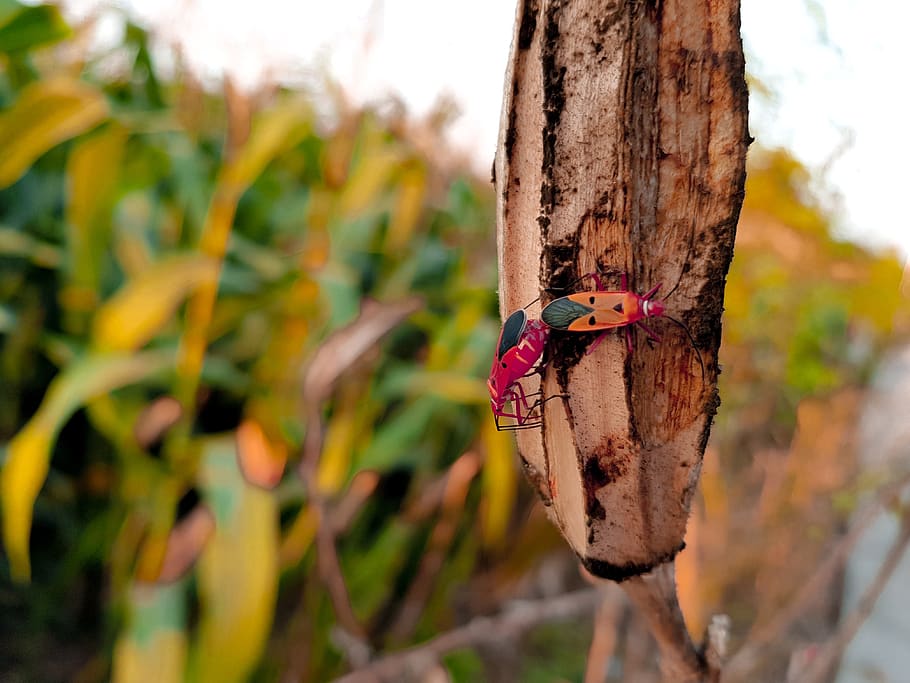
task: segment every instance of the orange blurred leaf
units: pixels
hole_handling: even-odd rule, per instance
[[[272,489],[279,483],[283,475],[287,459],[287,451],[282,445],[270,443],[260,424],[256,421],[251,419],[245,419],[236,429],[237,456],[240,469],[246,481],[261,488]]]

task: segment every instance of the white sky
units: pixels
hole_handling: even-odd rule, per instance
[[[124,6],[158,32],[159,38],[182,43],[188,64],[214,77],[228,69],[241,83],[252,83],[265,74],[318,84],[327,68],[357,101],[375,99],[390,91],[399,94],[415,115],[424,115],[443,94],[453,97],[463,112],[451,130],[453,143],[469,151],[480,173],[488,173],[495,147],[504,74],[514,16],[515,0],[461,0],[457,3],[428,0],[255,0],[64,0],[71,12],[80,17],[99,6]],[[910,4],[883,0],[742,0],[743,30],[750,70],[777,93],[773,100],[752,97],[752,134],[765,146],[784,145],[823,176],[823,184],[843,196],[837,224],[843,235],[876,246],[895,245],[906,258],[910,251],[910,215],[901,202],[909,180],[910,138],[903,131],[910,103],[907,85],[906,27],[910,24]],[[100,24],[112,31],[116,20]]]

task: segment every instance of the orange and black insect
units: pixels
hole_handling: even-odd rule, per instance
[[[597,287],[597,291],[576,293],[553,300],[542,311],[541,318],[548,326],[554,329],[578,332],[586,332],[625,327],[628,350],[632,351],[631,325],[639,325],[651,339],[659,343],[660,337],[644,323],[645,319],[664,315],[665,307],[663,301],[653,299],[662,284],[658,284],[644,294],[640,295],[628,289],[626,273],[622,275],[621,284],[622,289],[618,291],[608,291],[597,273],[590,273]],[[604,336],[600,335],[591,346],[589,353],[598,345]]]
[[[626,273],[621,276],[621,291],[607,291],[598,273],[592,273],[587,276],[593,279],[597,288],[594,292],[579,292],[553,300],[541,311],[541,320],[548,326],[554,329],[577,332],[605,331],[595,339],[586,353],[590,354],[600,344],[609,329],[624,327],[628,351],[633,352],[632,326],[636,325],[645,331],[649,339],[659,343],[660,337],[643,321],[649,318],[664,317],[685,331],[698,357],[704,380],[705,366],[693,337],[686,326],[674,318],[665,314],[665,300],[654,299],[662,284],[658,284],[641,296],[628,288]]]

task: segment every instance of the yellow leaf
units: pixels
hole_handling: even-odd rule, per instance
[[[482,538],[485,546],[490,547],[500,543],[505,537],[511,517],[516,496],[517,484],[517,472],[514,462],[513,441],[509,433],[497,431],[493,419],[486,419],[483,424],[481,435],[486,455],[482,477],[483,502],[482,507]]]
[[[128,132],[121,126],[115,124],[81,141],[72,148],[67,164],[67,200],[66,215],[74,262],[73,267],[75,279],[78,283],[97,288],[101,257],[108,249],[109,215],[118,181],[120,168]]]
[[[128,135],[126,129],[114,123],[98,133],[84,139],[73,147],[67,163],[68,198],[67,211],[67,221],[83,238],[90,232],[100,213],[109,207],[112,194],[116,188],[119,175],[119,169]]]
[[[312,544],[315,538],[319,521],[318,515],[312,506],[306,506],[301,509],[282,540],[279,556],[282,570],[288,569],[298,564]]]
[[[173,316],[177,308],[191,292],[205,282],[210,282],[217,277],[217,264],[212,260],[196,255],[187,255],[169,259],[154,265],[129,282],[100,307],[95,317],[93,332],[94,348],[103,351],[136,350],[150,340]]]
[[[413,395],[435,394],[455,403],[485,405],[489,404],[489,393],[484,380],[466,376],[457,372],[451,372],[441,371],[437,372],[423,371],[415,374],[408,388]]]
[[[323,450],[319,460],[318,483],[320,491],[327,495],[331,496],[338,493],[348,478],[357,430],[356,429],[356,411],[357,403],[356,398],[354,401],[346,400],[337,406],[328,425]],[[349,391],[348,398],[352,398]]]
[[[201,477],[205,493],[216,519],[216,532],[206,547],[198,566],[198,583],[201,601],[199,628],[192,663],[190,680],[219,682],[246,681],[260,658],[272,625],[277,591],[279,549],[278,544],[278,506],[272,494],[245,482],[238,468],[234,440],[230,438],[212,438],[205,443]]]
[[[49,426],[33,420],[24,427],[9,444],[7,458],[0,481],[2,495],[4,544],[9,558],[11,575],[14,581],[27,581],[30,577],[29,539],[33,515],[33,505],[48,473],[51,446],[56,434]]]
[[[381,191],[386,187],[393,172],[400,162],[400,154],[387,146],[377,148],[361,154],[361,160],[351,174],[342,191],[340,206],[342,214],[346,216],[355,216],[374,204]]]
[[[6,187],[17,181],[38,158],[58,144],[85,132],[99,124],[108,114],[107,103],[102,93],[91,85],[77,80],[62,77],[36,82],[26,87],[11,108],[0,115],[0,188]]]
[[[115,649],[112,679],[113,683],[178,683],[184,680],[184,671],[187,649],[186,635],[182,632],[164,632],[153,636],[142,648],[134,640],[126,640],[117,644]]]
[[[235,192],[242,193],[262,172],[266,166],[278,156],[298,143],[305,135],[309,129],[310,113],[300,100],[293,99],[265,111],[254,121],[250,136],[234,161],[226,166],[222,182]]]
[[[173,355],[162,351],[133,355],[89,355],[75,362],[53,380],[36,414],[10,442],[7,449],[7,458],[0,475],[0,505],[3,515],[3,539],[10,565],[11,577],[17,581],[27,581],[30,577],[29,541],[34,502],[47,475],[52,446],[60,429],[76,408],[92,398],[138,381],[172,365]]]
[[[398,185],[398,189],[394,208],[391,215],[386,241],[386,250],[391,253],[406,247],[410,241],[422,212],[426,189],[426,171],[422,166],[414,164],[402,172]]]
[[[187,655],[186,618],[185,613],[186,589],[185,582],[157,586],[143,585],[133,587],[128,594],[130,613],[128,619],[128,627],[118,640],[114,650],[112,677],[113,683],[178,683],[184,680]]]

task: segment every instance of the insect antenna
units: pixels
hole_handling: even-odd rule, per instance
[[[675,286],[663,297],[662,296],[662,301],[666,301],[678,288],[681,283],[682,278],[680,277]]]
[[[578,277],[567,285],[562,287],[553,286],[545,288],[543,291],[550,294],[554,294],[567,291],[573,289],[576,285],[592,275],[592,273],[588,273]],[[604,274],[597,265],[596,271],[599,276]],[[539,296],[535,301],[539,300]]]
[[[664,315],[663,317],[670,321],[682,329],[683,329],[697,355],[701,369],[701,373],[702,383],[705,383],[706,368],[701,354],[691,333],[687,326],[680,321],[668,315]]]
[[[695,224],[693,221],[692,225],[692,229],[690,230],[686,257],[683,262],[684,264],[688,264],[689,258],[692,254],[695,240]],[[661,300],[665,301],[676,291],[681,283],[683,277],[687,271],[684,266],[676,284],[665,297]]]
[[[520,424],[499,424],[499,416],[494,416],[497,431],[518,431],[528,429],[534,429],[542,426],[542,413],[533,419],[527,418],[525,422]],[[558,398],[568,398],[567,394],[556,394],[542,400],[538,398],[529,410],[529,415],[538,409],[542,409],[543,405],[552,400]],[[540,396],[541,392],[527,395],[529,397]]]

